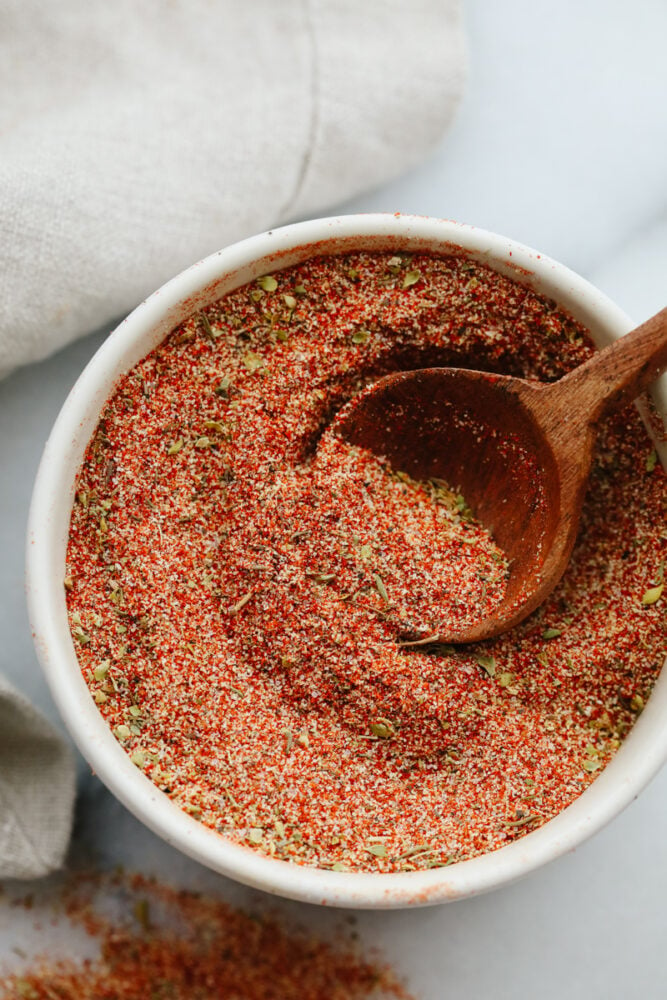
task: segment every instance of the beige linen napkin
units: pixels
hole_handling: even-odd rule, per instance
[[[464,55],[458,0],[175,0],[57,0],[0,0],[0,377],[24,362],[42,358],[70,341],[123,315],[156,287],[189,264],[235,240],[287,220],[321,212],[359,192],[390,179],[420,161],[438,141],[455,111],[462,87]],[[49,725],[13,690],[0,680],[0,876],[34,877],[59,864],[69,836],[74,784],[71,757]]]
[[[458,0],[195,0],[86,0],[0,0],[0,375],[25,362],[39,358],[128,311],[157,286],[189,264],[235,240],[294,217],[316,214],[417,164],[439,140],[454,111],[463,83],[463,49]]]
[[[69,837],[75,782],[73,758],[69,748],[50,724],[28,702],[0,676],[0,878],[14,877],[23,879],[41,876],[58,867],[62,862]]]

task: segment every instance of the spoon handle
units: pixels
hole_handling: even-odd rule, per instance
[[[594,423],[608,412],[633,400],[667,367],[667,307],[597,354],[563,378],[553,386],[554,395],[558,396],[560,403],[585,415],[588,424]]]

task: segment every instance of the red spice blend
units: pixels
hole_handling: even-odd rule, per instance
[[[441,483],[417,484],[337,440],[328,430],[336,411],[366,384],[391,370],[454,364],[551,381],[588,358],[592,349],[584,329],[545,298],[465,258],[357,253],[341,257],[316,258],[239,289],[184,323],[118,383],[84,457],[71,521],[66,583],[70,621],[83,674],[101,711],[134,763],[187,812],[226,836],[277,858],[338,870],[398,871],[445,865],[495,849],[545,823],[575,799],[613,755],[647,699],[667,651],[662,592],[665,551],[665,477],[634,408],[610,419],[601,433],[577,547],[563,582],[539,610],[507,635],[476,646],[403,649],[398,641],[413,617],[479,615],[501,596],[506,571],[502,556],[465,509],[465,500]]]
[[[273,918],[249,915],[217,900],[163,886],[141,877],[117,876],[110,878],[76,878],[63,892],[61,904],[71,921],[82,926],[100,945],[100,958],[90,961],[58,961],[47,958],[31,962],[25,972],[0,979],[0,1000],[233,1000],[413,1000],[389,970],[360,956],[348,943],[331,944],[287,930]],[[112,920],[100,914],[98,896],[110,893],[124,908],[126,920]]]

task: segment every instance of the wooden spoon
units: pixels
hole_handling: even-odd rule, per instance
[[[441,478],[460,491],[476,517],[490,532],[510,562],[507,590],[501,603],[484,619],[459,631],[442,623],[427,623],[411,635],[415,645],[438,641],[471,642],[490,638],[514,626],[538,606],[556,586],[566,568],[576,536],[599,423],[607,413],[635,399],[667,366],[667,313],[665,309],[555,383],[547,384],[471,370],[434,368],[395,373],[382,378],[354,399],[338,416],[332,429],[342,438],[385,459],[394,468],[419,479]]]

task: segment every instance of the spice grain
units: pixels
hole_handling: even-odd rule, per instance
[[[361,949],[342,937],[331,943],[285,927],[276,917],[242,912],[215,898],[171,888],[140,876],[79,876],[70,880],[61,893],[55,912],[64,911],[74,925],[83,927],[100,948],[99,957],[79,961],[54,957],[32,960],[19,974],[0,977],[1,1000],[413,1000],[389,969],[362,956]],[[114,903],[113,918],[108,916],[110,900]]]

